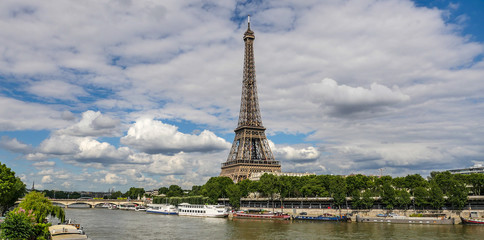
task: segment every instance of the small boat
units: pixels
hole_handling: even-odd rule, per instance
[[[119,205],[118,205],[117,209],[124,210],[134,210],[136,209],[136,205],[131,203],[123,203]]]
[[[162,204],[147,204],[148,208],[146,210],[147,213],[152,213],[168,215],[177,215],[178,213],[177,209],[174,205]]]
[[[145,211],[148,209],[146,207],[142,205],[139,205],[135,207],[135,211]]]
[[[484,225],[484,219],[474,218],[468,218],[460,217],[462,222],[462,224],[471,225]]]
[[[261,219],[284,220],[290,220],[291,218],[291,216],[287,214],[281,213],[264,212],[254,213],[248,213],[241,211],[233,213],[233,218],[237,218],[254,219]]]
[[[337,216],[329,214],[324,214],[316,217],[314,216],[294,216],[293,219],[296,220],[301,220],[320,221],[328,221],[343,222],[347,222],[349,218],[346,218],[348,217],[344,215],[342,216],[337,215]]]
[[[54,225],[49,227],[49,232],[52,240],[56,240],[65,239],[73,240],[90,239],[87,235],[85,235],[84,231],[81,229],[76,228],[76,226],[71,225],[67,224],[63,224],[61,225]]]
[[[428,225],[426,224],[433,225],[453,225],[455,221],[455,218],[435,217],[412,217],[400,216],[396,215],[387,217],[361,217],[357,215],[355,220],[359,223],[384,223],[407,224],[423,224]]]
[[[117,205],[115,204],[109,204],[108,207],[109,210],[113,210],[117,209]]]
[[[228,216],[228,210],[226,206],[220,205],[203,205],[184,203],[182,203],[178,205],[178,215],[183,216],[207,217],[223,218]]]

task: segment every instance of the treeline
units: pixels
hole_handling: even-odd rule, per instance
[[[162,189],[167,193],[165,198],[155,198],[158,203],[168,202],[173,197],[186,197],[187,202],[191,198],[199,197],[200,202],[205,196],[204,203],[217,203],[218,198],[229,198],[230,203],[233,207],[238,208],[242,197],[257,196],[266,197],[273,201],[283,201],[288,198],[313,197],[329,197],[333,199],[333,204],[340,208],[348,204],[353,208],[364,209],[373,207],[376,197],[388,209],[398,208],[407,209],[412,205],[416,208],[431,207],[435,209],[440,209],[445,206],[449,206],[453,209],[462,209],[467,203],[468,195],[482,195],[484,187],[484,174],[456,175],[446,172],[432,172],[428,180],[417,174],[400,177],[382,176],[384,177],[357,175],[346,176],[324,175],[313,175],[300,177],[286,176],[277,176],[270,174],[264,174],[259,181],[244,180],[235,184],[228,177],[212,177],[204,186],[193,186],[192,191],[179,191],[177,196],[172,194],[171,188]],[[346,197],[351,197],[350,204]]]
[[[53,199],[77,199],[83,197],[88,197],[108,199],[128,198],[133,199],[137,199],[138,197],[142,198],[145,194],[144,188],[131,187],[127,192],[123,193],[120,191],[109,193],[92,193],[74,192],[54,190],[46,190],[40,191],[47,197]]]

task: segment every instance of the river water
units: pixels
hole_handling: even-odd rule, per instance
[[[344,239],[453,239],[483,239],[484,233],[484,226],[448,225],[419,225],[360,223],[346,223],[286,221],[238,219],[233,220],[223,219],[188,217],[147,214],[143,212],[101,209],[77,209],[67,208],[66,213],[66,219],[71,219],[82,225],[89,237],[95,240],[106,239],[209,239],[213,240],[224,239]]]

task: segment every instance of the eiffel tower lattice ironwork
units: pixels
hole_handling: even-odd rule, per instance
[[[275,160],[267,140],[265,133],[265,129],[262,123],[258,100],[257,92],[253,44],[255,37],[254,33],[250,28],[250,15],[248,18],[248,28],[244,35],[245,49],[241,104],[238,125],[235,130],[235,138],[230,152],[226,162],[222,164],[220,176],[226,176],[231,178],[235,183],[248,178],[252,172],[281,172],[281,167],[280,162]]]

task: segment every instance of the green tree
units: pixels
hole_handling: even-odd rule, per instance
[[[416,206],[421,207],[423,208],[427,203],[428,205],[428,195],[429,197],[428,190],[424,187],[416,187],[414,190],[414,202]]]
[[[201,186],[195,185],[193,185],[191,190],[189,194],[191,196],[197,196],[201,195]]]
[[[330,193],[332,198],[333,198],[333,203],[340,209],[341,209],[341,205],[346,202],[346,184],[345,179],[341,176],[333,176],[330,180],[329,193]]]
[[[471,173],[469,177],[469,183],[471,186],[471,190],[472,188],[473,195],[477,195],[480,196],[484,189],[484,174],[480,173]]]
[[[116,199],[122,197],[123,194],[119,191],[115,191],[117,192],[113,192],[110,197],[112,199]]]
[[[432,207],[436,209],[439,209],[443,207],[445,202],[444,196],[443,192],[435,181],[431,181],[430,185],[429,196],[429,202]]]
[[[279,188],[278,187],[279,184],[278,177],[272,174],[264,173],[261,177],[259,181],[260,185],[260,192],[262,193],[269,198],[272,203],[273,208],[274,206],[274,202],[275,194],[278,193]]]
[[[247,197],[250,192],[250,187],[252,183],[251,183],[252,181],[248,179],[244,179],[244,180],[238,182],[237,184],[239,187],[240,192],[241,190],[241,196],[243,197]]]
[[[226,189],[229,199],[229,201],[231,205],[234,209],[239,209],[240,205],[240,200],[242,195],[241,192],[239,185],[233,184],[226,187],[228,188]]]
[[[226,190],[229,185],[233,185],[234,184],[232,180],[228,177],[218,176],[220,177],[211,177],[202,187],[202,191],[201,191],[203,195],[209,198],[208,200],[210,204],[215,204],[218,202],[218,198],[228,197]]]
[[[68,194],[68,198],[71,199],[77,199],[81,197],[81,193],[77,192],[72,192]],[[121,197],[122,193],[121,195],[118,197]]]
[[[374,203],[374,197],[373,199],[374,194],[370,191],[372,190],[367,189],[362,195],[361,206],[364,208],[368,209],[372,207]]]
[[[4,164],[0,163],[0,215],[3,215],[8,209],[13,206],[18,199],[25,194],[26,190],[25,185],[18,177],[15,177],[15,172],[14,172]]]
[[[35,217],[35,221],[38,223],[43,223],[46,218],[50,215],[56,217],[62,221],[60,222],[64,222],[65,216],[64,210],[60,207],[53,205],[50,200],[44,197],[43,193],[33,191],[27,194],[23,200],[19,205],[19,208],[25,209],[27,211],[31,210]]]
[[[411,202],[411,196],[409,192],[407,190],[403,189],[402,190],[398,190],[396,196],[397,194],[397,198],[396,202],[398,206],[402,208],[407,209],[408,206]]]
[[[167,192],[168,194],[169,188],[165,187],[160,187],[158,191],[158,194],[162,195],[160,194],[165,194],[166,196]]]
[[[19,208],[12,211],[7,214],[6,218],[2,224],[0,224],[0,239],[31,239],[35,238],[34,223],[35,225],[35,218],[33,217],[31,212],[27,212],[23,209]]]
[[[184,193],[181,187],[177,185],[170,185],[168,192],[166,194],[167,197],[180,197],[184,196]]]
[[[410,190],[410,193],[413,194],[414,189],[417,187],[426,187],[428,186],[428,182],[422,176],[418,174],[415,174],[411,175],[407,175],[405,178],[405,187]]]
[[[361,198],[361,194],[360,190],[355,189],[351,194],[352,202],[352,207],[357,209],[362,207],[363,203],[362,205],[363,199]]]
[[[138,188],[132,187],[124,194],[127,198],[128,197],[131,199],[138,199],[136,198],[140,197],[144,196],[145,191],[144,188]]]
[[[453,208],[461,209],[467,204],[468,200],[468,191],[466,187],[464,182],[456,179],[453,179],[452,183],[451,181],[451,186],[448,191],[447,199],[450,204],[451,204]]]
[[[381,198],[382,203],[385,204],[387,209],[393,209],[395,205],[396,201],[396,195],[395,190],[391,184],[389,183],[391,182],[385,182],[383,185],[382,189]]]

